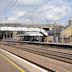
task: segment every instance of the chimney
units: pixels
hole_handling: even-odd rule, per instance
[[[72,24],[72,20],[69,20],[69,25],[71,25]]]

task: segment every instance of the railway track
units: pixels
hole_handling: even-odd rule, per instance
[[[11,43],[9,44],[4,44],[15,48],[16,48],[29,52],[40,55],[42,56],[51,58],[62,61],[72,64],[72,54],[71,54],[60,52],[55,51],[47,50],[47,48],[41,47],[43,48],[39,47],[34,46],[36,47],[33,46],[35,45],[31,46],[33,45],[29,45],[18,43],[20,44],[15,43]]]

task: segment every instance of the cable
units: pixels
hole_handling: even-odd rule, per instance
[[[40,14],[46,11],[51,10],[63,5],[68,3],[72,1],[72,0],[71,0],[64,1],[67,3],[63,3],[56,5],[56,6],[45,10],[38,13],[39,14]]]
[[[51,10],[55,8],[63,5],[68,3],[72,1],[72,0],[68,0],[64,2],[55,6],[55,7],[50,8],[40,12],[37,14],[41,14],[46,11]],[[20,18],[27,15],[26,13],[25,15],[24,15],[20,17],[18,18]],[[65,4],[65,2],[66,2],[66,3]]]
[[[72,0],[68,0],[64,2],[55,6],[55,7],[50,8],[40,12],[37,14],[40,14],[44,12],[49,10],[49,11],[55,8],[63,5],[68,3],[72,1]],[[6,14],[9,9],[14,6],[17,1],[17,0],[7,9],[8,10],[4,13]],[[18,18],[24,17],[22,16]],[[31,15],[30,17],[32,18]],[[65,4],[65,2],[66,2],[66,3]],[[27,14],[26,13],[26,15],[27,15]],[[24,14],[24,16],[25,16],[25,15]]]
[[[0,14],[0,21],[2,17],[2,16],[5,11],[9,6],[9,4],[10,6],[13,1],[14,0],[12,0],[8,3],[8,4],[3,10]]]
[[[17,0],[15,0],[15,2],[6,10],[5,15],[9,10],[10,9],[16,4]]]
[[[12,5],[10,4],[14,1],[12,0],[8,3],[8,4],[3,10],[0,14],[2,14],[4,11],[5,13],[5,10],[10,6],[8,5]]]
[[[5,14],[2,15],[5,15],[9,10],[10,9],[16,4],[17,0],[15,0],[13,3],[13,0],[11,0],[7,6],[7,7],[1,12]]]

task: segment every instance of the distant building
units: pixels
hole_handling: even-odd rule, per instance
[[[67,43],[72,43],[72,21],[70,19],[69,21],[69,25],[67,25],[61,33],[62,41],[62,42]]]
[[[61,42],[60,32],[63,30],[63,26],[55,24],[51,25],[50,29],[48,31],[48,35],[47,40],[48,38],[48,42],[53,42],[58,43],[56,42]]]

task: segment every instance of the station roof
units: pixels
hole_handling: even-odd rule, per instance
[[[18,35],[16,36],[42,36],[44,35],[38,32],[26,32],[26,33]]]
[[[14,23],[0,23],[0,28],[1,26],[5,26],[10,27],[8,26],[15,27],[34,27],[45,28],[58,27],[64,27],[62,25],[58,24],[26,24]]]

